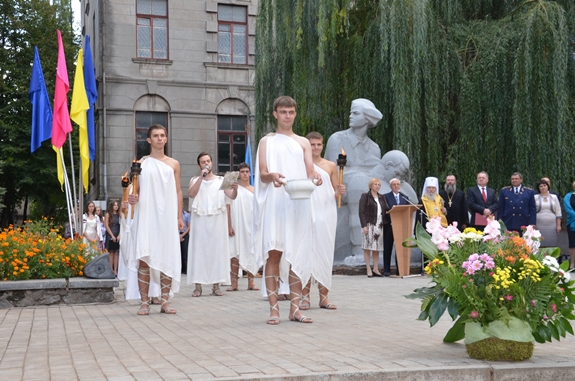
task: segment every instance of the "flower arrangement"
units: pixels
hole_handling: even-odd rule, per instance
[[[404,244],[419,247],[429,261],[423,270],[432,278],[433,285],[415,290],[408,298],[422,298],[421,313],[417,320],[429,320],[431,326],[435,325],[446,310],[456,322],[446,335],[444,341],[453,342],[464,338],[471,357],[470,346],[484,340],[495,338],[511,342],[529,343],[532,351],[533,340],[542,343],[574,333],[570,321],[575,319],[573,312],[575,299],[573,282],[568,271],[568,262],[559,265],[556,259],[560,254],[559,248],[540,249],[541,234],[531,226],[525,228],[521,238],[516,232],[507,232],[502,221],[491,220],[482,233],[470,227],[459,233],[455,224],[443,229],[438,218],[428,221],[426,230],[418,223],[415,240],[407,240]],[[529,358],[532,354],[525,354],[513,360]],[[490,342],[488,348],[493,348],[494,343]],[[510,349],[504,348],[502,352],[507,353]],[[479,358],[496,359],[483,356]]]
[[[24,227],[20,228],[9,227],[0,231],[0,280],[18,280],[66,278],[76,276],[82,276],[84,265],[91,260],[94,254],[83,242],[81,238],[76,240],[62,238],[58,233],[58,229],[53,227],[53,222],[44,216],[40,221],[34,222],[28,221]]]

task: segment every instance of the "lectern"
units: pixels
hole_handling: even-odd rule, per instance
[[[405,277],[410,275],[410,269],[411,249],[402,245],[403,241],[408,238],[412,237],[414,218],[414,214],[421,205],[395,205],[387,212],[391,218],[396,254],[397,265],[400,277]]]

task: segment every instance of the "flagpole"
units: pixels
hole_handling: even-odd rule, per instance
[[[71,133],[68,133],[68,137],[70,154],[71,168],[72,176],[73,196],[74,196],[73,200],[74,200],[73,204],[76,209],[76,205],[78,206],[78,210],[80,210],[80,205],[75,204],[78,200],[76,190],[75,176],[75,172],[73,156],[72,142]]]
[[[84,190],[83,186],[82,167],[82,162],[80,159],[79,168],[79,191],[78,202],[80,206],[84,206]],[[83,235],[83,224],[82,224],[80,229],[79,230],[80,234]]]
[[[65,189],[66,197],[68,212],[68,217],[71,235],[72,239],[74,236],[74,232],[77,231],[77,226],[78,228],[74,207],[70,208],[71,203],[70,194],[70,188],[66,168],[62,148],[59,149],[61,159],[64,177]],[[74,220],[74,224],[72,224],[72,220]]]

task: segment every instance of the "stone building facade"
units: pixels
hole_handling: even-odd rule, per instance
[[[82,42],[89,34],[93,53],[99,95],[96,106],[97,130],[97,157],[90,174],[91,186],[88,198],[105,201],[122,197],[121,176],[129,169],[131,161],[148,153],[145,131],[151,124],[160,123],[168,128],[167,154],[181,163],[181,182],[186,205],[189,180],[200,172],[196,160],[198,154],[205,151],[212,155],[214,162],[214,172],[224,172],[235,168],[244,160],[247,138],[254,148],[254,86],[255,30],[258,0],[80,0],[82,4]]]

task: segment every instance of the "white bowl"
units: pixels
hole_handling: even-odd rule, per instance
[[[299,179],[297,180],[288,180],[285,186],[285,190],[289,195],[291,200],[309,199],[311,195],[315,188],[314,182],[310,179]]]

